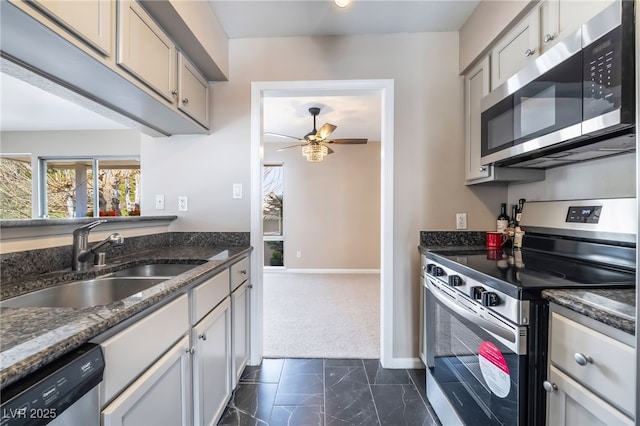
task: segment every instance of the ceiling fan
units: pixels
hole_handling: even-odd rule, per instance
[[[367,144],[367,138],[336,139],[328,140],[327,137],[338,127],[334,125],[326,123],[318,130],[316,130],[316,118],[319,114],[321,109],[317,107],[310,107],[309,112],[313,117],[313,130],[308,133],[302,138],[276,133],[266,132],[265,135],[269,135],[279,137],[299,140],[305,143],[289,146],[277,150],[280,151],[291,148],[302,147],[302,154],[306,157],[308,162],[319,162],[323,160],[326,155],[334,153],[334,151],[325,144]]]

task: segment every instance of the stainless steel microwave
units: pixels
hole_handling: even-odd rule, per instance
[[[481,100],[481,164],[544,168],[635,150],[635,62],[634,1],[618,0],[573,33],[566,37]]]

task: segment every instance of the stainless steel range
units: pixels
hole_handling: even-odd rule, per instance
[[[525,203],[520,226],[525,232],[521,249],[507,248],[496,250],[461,250],[457,249],[428,251],[423,259],[426,315],[425,319],[427,378],[427,395],[443,424],[490,425],[543,425],[545,417],[545,399],[543,385],[546,368],[548,303],[540,297],[542,290],[553,288],[633,287],[635,283],[635,262],[637,215],[635,198],[558,201]]]

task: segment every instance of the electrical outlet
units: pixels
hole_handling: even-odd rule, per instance
[[[158,210],[164,210],[165,206],[165,202],[164,195],[162,194],[156,194],[155,201],[155,209]]]
[[[188,197],[186,196],[179,196],[178,201],[178,211],[182,211],[184,212],[188,211]]]
[[[463,229],[467,229],[467,214],[465,213],[457,213],[456,216],[456,229],[460,230]]]

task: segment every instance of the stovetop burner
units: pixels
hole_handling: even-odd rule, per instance
[[[635,276],[633,272],[610,268],[590,263],[585,263],[552,254],[545,254],[532,251],[504,249],[505,250],[472,250],[450,251],[434,251],[435,254],[456,264],[464,266],[475,273],[479,273],[498,281],[519,288],[519,292],[555,288],[615,287],[630,287],[635,285]]]

